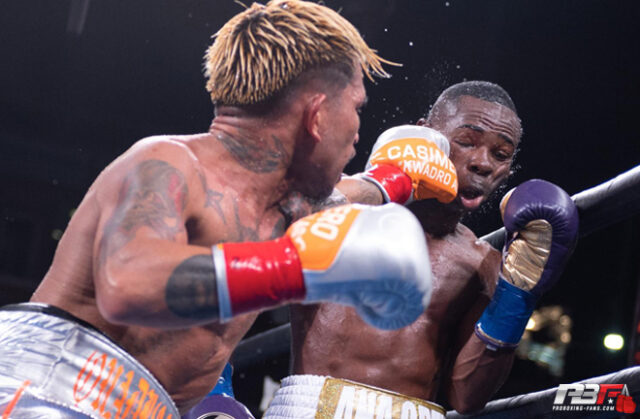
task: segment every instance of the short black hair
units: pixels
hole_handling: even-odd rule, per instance
[[[506,91],[500,86],[494,83],[486,81],[465,81],[451,86],[443,91],[434,104],[428,116],[431,117],[431,112],[440,104],[457,100],[460,96],[471,96],[485,101],[497,103],[510,109],[517,115],[517,111],[514,102]]]

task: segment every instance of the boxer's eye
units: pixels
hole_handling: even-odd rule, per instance
[[[455,140],[455,143],[461,147],[465,148],[474,146],[473,145],[473,143],[469,141],[465,140],[463,140],[457,139],[459,140]]]
[[[493,149],[493,154],[495,159],[499,161],[506,161],[512,158],[514,153],[512,149],[508,147],[499,147],[501,148],[497,148]]]
[[[508,153],[501,151],[494,153],[495,158],[500,161],[505,161],[509,159],[510,157],[510,155]]]

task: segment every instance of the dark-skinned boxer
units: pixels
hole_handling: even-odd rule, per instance
[[[536,299],[558,279],[577,238],[577,211],[567,194],[555,185],[540,181],[527,182],[513,192],[503,205],[504,220],[509,233],[503,254],[480,242],[471,231],[459,222],[463,215],[478,208],[508,177],[521,134],[521,127],[512,101],[501,87],[488,82],[466,82],[448,88],[435,103],[427,119],[419,121],[420,127],[398,127],[382,134],[374,147],[365,173],[344,180],[337,186],[351,201],[373,203],[389,200],[405,204],[420,220],[428,243],[433,277],[433,292],[430,306],[413,324],[395,331],[383,331],[368,327],[350,309],[331,304],[292,307],[293,375],[285,379],[266,413],[265,418],[302,418],[313,417],[432,418],[443,417],[445,411],[434,403],[442,399],[458,411],[466,413],[482,408],[503,382],[511,368],[514,347],[519,340]],[[448,168],[436,151],[424,153],[435,145],[446,155],[448,144],[458,180],[458,194],[452,197],[446,187],[438,191],[424,189],[424,178],[446,178]]]

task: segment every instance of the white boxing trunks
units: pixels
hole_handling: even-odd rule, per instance
[[[346,380],[329,377],[309,375],[294,375],[284,379],[265,413],[262,419],[346,419],[361,418],[384,419],[444,419],[446,412],[442,407],[434,403]]]
[[[86,323],[57,308],[39,304],[19,304],[0,308],[0,417],[16,419],[94,418],[98,419],[137,418],[179,419],[180,415],[175,405],[167,393],[147,369],[140,364],[130,355],[107,337]]]

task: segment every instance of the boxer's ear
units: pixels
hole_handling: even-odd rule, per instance
[[[313,139],[317,142],[321,141],[323,128],[322,127],[325,122],[325,110],[323,106],[325,103],[327,98],[325,94],[317,93],[310,97],[305,107],[303,121],[305,129]]]

